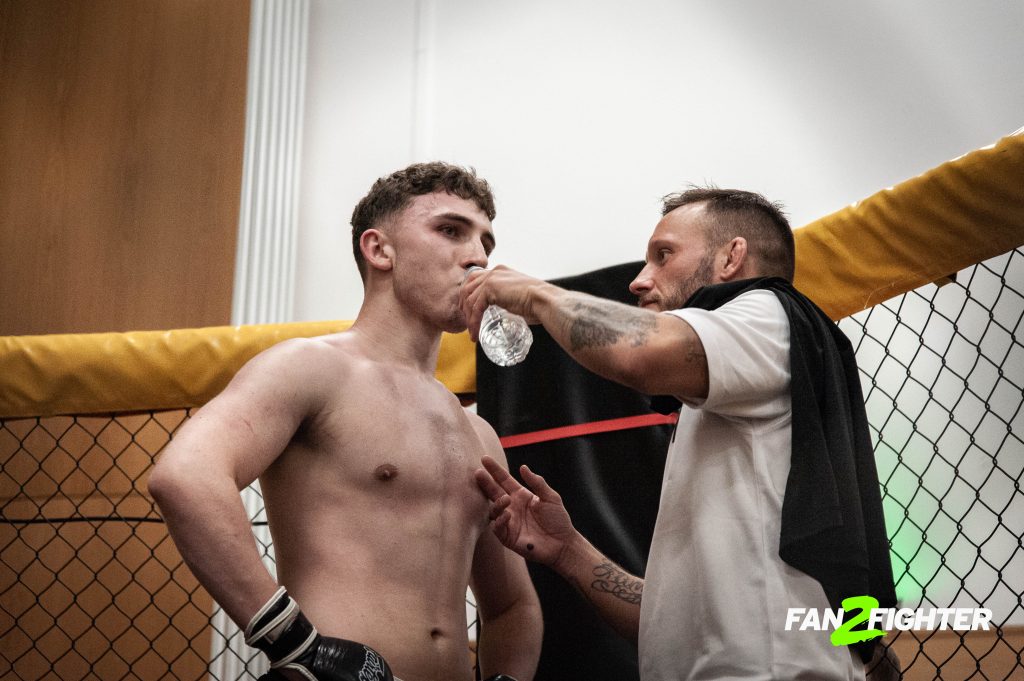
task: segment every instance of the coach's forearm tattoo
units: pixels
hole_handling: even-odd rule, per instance
[[[638,309],[633,309],[610,301],[588,300],[582,301],[570,301],[562,307],[561,312],[567,326],[572,350],[612,345],[625,338],[634,348],[643,345],[657,325],[656,317],[649,312]]]
[[[623,570],[613,563],[608,562],[597,565],[592,572],[596,578],[590,586],[593,590],[610,594],[628,603],[639,605],[642,599],[644,582]]]

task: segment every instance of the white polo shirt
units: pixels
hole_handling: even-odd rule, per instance
[[[828,631],[784,631],[788,607],[824,609],[830,607],[820,583],[788,565],[779,556],[781,509],[790,466],[791,422],[788,319],[774,292],[758,290],[743,294],[714,311],[686,309],[671,312],[688,322],[701,338],[708,359],[709,395],[702,403],[686,403],[668,452],[659,511],[650,552],[641,610],[639,648],[642,681],[679,681],[693,679],[799,679],[855,681],[864,678],[863,668],[847,648],[832,646]]]

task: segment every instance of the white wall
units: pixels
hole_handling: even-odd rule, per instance
[[[545,277],[571,274],[642,257],[646,238],[658,217],[658,197],[694,181],[758,190],[786,204],[796,227],[1024,126],[1024,5],[1003,0],[862,0],[856,3],[751,0],[503,2],[472,0],[312,0],[303,153],[295,319],[351,319],[357,313],[362,291],[350,253],[348,220],[353,206],[377,177],[414,161],[442,159],[475,166],[495,187],[498,204],[496,261]]]

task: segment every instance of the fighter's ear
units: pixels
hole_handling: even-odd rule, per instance
[[[381,230],[372,228],[366,230],[360,237],[360,248],[368,267],[383,271],[392,269],[394,262],[394,249],[387,234]]]

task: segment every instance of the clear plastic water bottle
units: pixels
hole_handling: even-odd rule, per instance
[[[479,330],[478,341],[488,359],[499,366],[510,366],[520,363],[526,358],[533,341],[533,335],[525,319],[496,305],[490,305],[483,314]],[[474,265],[467,270],[467,274],[475,269],[482,269]]]
[[[533,341],[533,336],[528,324],[523,317],[513,314],[498,306],[490,305],[483,314],[478,337],[478,341],[487,357],[498,366],[510,366],[522,362],[526,357]]]

